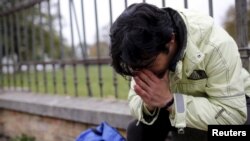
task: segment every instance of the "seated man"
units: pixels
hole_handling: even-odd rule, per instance
[[[172,130],[175,137],[193,141],[197,140],[201,141],[206,140],[208,125],[213,124],[223,125],[240,124],[245,124],[247,120],[247,116],[246,95],[250,96],[250,81],[249,73],[243,68],[238,48],[235,42],[223,28],[215,25],[213,19],[209,16],[188,10],[177,11],[171,8],[159,8],[153,5],[144,3],[130,5],[116,20],[112,26],[110,32],[112,65],[116,72],[125,77],[131,76],[132,78],[128,99],[131,112],[137,119],[128,126],[127,137],[128,141],[164,141],[169,131]],[[194,135],[190,138],[189,133]]]

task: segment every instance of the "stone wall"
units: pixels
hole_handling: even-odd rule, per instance
[[[85,130],[91,126],[88,124],[81,123],[64,120],[42,116],[34,115],[21,112],[6,110],[1,110],[0,114],[1,118],[0,119],[0,123],[2,131],[3,134],[7,136],[13,136],[11,137],[19,136],[22,134],[24,134],[35,137],[37,140],[44,141],[74,141],[74,140],[80,133],[80,132]]]
[[[38,95],[22,93],[17,93],[9,93],[0,94],[0,132],[5,135],[13,137],[18,136],[24,134],[35,137],[37,141],[74,141],[77,136],[82,132],[91,127],[93,127],[104,121],[108,122],[112,126],[119,130],[122,135],[125,136],[126,132],[125,130],[128,123],[132,118],[129,114],[126,102],[122,101],[112,100],[106,100],[96,99],[82,98],[62,97],[58,96]]]

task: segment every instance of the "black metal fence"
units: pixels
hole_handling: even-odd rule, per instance
[[[108,30],[114,19],[122,10],[135,1],[123,0],[43,0],[1,0],[0,5],[0,86],[0,90],[29,91],[37,93],[44,93],[80,96],[95,96],[106,97],[125,98],[129,88],[129,82],[125,80],[116,74],[109,65],[110,61],[108,51],[109,49]],[[242,52],[248,52],[247,45],[247,29],[246,0],[239,1],[235,0],[237,19],[237,40]],[[208,12],[210,16],[214,15],[212,0],[205,0],[208,5]],[[167,0],[155,0],[163,7],[167,6]],[[181,0],[184,8],[189,8],[189,0]],[[248,62],[249,55],[244,56]],[[140,2],[149,2],[145,0]]]

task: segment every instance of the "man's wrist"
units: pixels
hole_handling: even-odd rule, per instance
[[[145,109],[146,108],[151,114],[155,109],[155,107],[153,107],[149,105],[148,105],[145,103],[143,103]]]
[[[161,108],[167,110],[173,105],[174,101],[174,97],[172,97],[168,102],[167,100],[166,104]]]

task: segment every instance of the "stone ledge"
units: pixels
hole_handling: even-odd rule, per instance
[[[52,95],[38,94],[22,92],[9,91],[5,91],[0,94],[0,108],[8,109],[23,112],[25,112],[42,116],[46,116],[73,121],[87,123],[97,125],[103,121],[107,122],[114,127],[122,129],[126,129],[128,123],[132,120],[132,116],[130,115],[128,105],[126,101],[105,99],[89,98],[76,97],[64,96]]]

